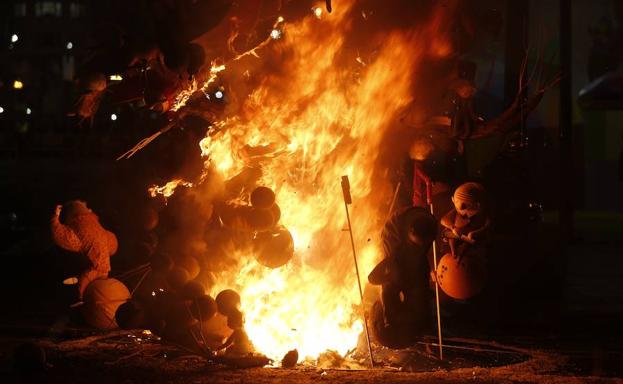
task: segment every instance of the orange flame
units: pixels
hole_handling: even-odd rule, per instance
[[[417,49],[424,49],[425,40],[414,34],[390,33],[376,55],[354,81],[349,68],[335,68],[335,60],[342,52],[349,24],[346,17],[350,9],[343,3],[330,17],[309,17],[294,25],[287,25],[279,44],[294,53],[291,61],[283,63],[287,78],[269,78],[245,100],[237,118],[222,121],[219,133],[205,138],[200,144],[211,170],[231,179],[246,167],[261,167],[263,176],[260,183],[274,189],[282,212],[281,222],[293,235],[295,246],[295,260],[282,268],[269,270],[257,263],[251,254],[239,254],[239,269],[221,274],[213,293],[228,287],[239,290],[246,319],[245,328],[258,350],[278,360],[290,349],[297,348],[300,356],[314,358],[326,350],[334,350],[343,355],[355,347],[363,328],[362,315],[351,250],[345,231],[345,213],[339,181],[343,174],[350,176],[353,198],[354,233],[362,267],[364,281],[373,263],[380,255],[378,211],[388,198],[386,186],[376,186],[372,179],[382,139],[401,109],[411,102],[410,75],[418,65]],[[262,156],[249,156],[248,146],[266,148]],[[317,39],[319,29],[323,30],[323,38]],[[353,62],[360,58],[354,54]]]
[[[148,191],[151,197],[157,197],[159,194],[166,198],[170,197],[174,194],[175,190],[178,186],[191,187],[193,186],[193,183],[185,181],[181,179],[175,179],[166,183],[165,185],[161,186],[154,185],[149,188]]]
[[[430,44],[439,27],[439,20],[409,31],[394,30],[369,43],[376,46],[364,59],[346,43],[352,23],[351,17],[372,18],[362,11],[354,11],[348,1],[342,1],[332,14],[323,15],[315,6],[309,16],[297,23],[287,24],[279,18],[280,38],[263,41],[260,53],[257,48],[247,56],[251,61],[266,56],[287,52],[279,70],[264,76],[258,86],[235,107],[235,115],[216,123],[200,144],[206,163],[206,179],[212,174],[227,180],[249,167],[262,169],[260,184],[271,187],[275,191],[282,213],[281,222],[293,235],[296,256],[288,265],[270,270],[256,262],[252,251],[236,253],[238,265],[219,273],[212,294],[227,288],[239,290],[246,319],[245,328],[256,348],[278,362],[289,349],[297,348],[301,357],[316,358],[324,351],[333,350],[343,355],[354,348],[363,329],[362,313],[351,249],[345,227],[344,203],[340,187],[340,176],[348,175],[351,183],[353,228],[363,282],[374,264],[381,256],[379,236],[392,188],[380,177],[384,138],[395,133],[399,114],[413,99],[414,76],[426,55],[446,56],[451,48],[441,38]],[[189,98],[183,92],[175,106],[179,109]],[[344,62],[344,57],[349,57],[350,65],[335,65]],[[217,73],[213,67],[209,83]]]

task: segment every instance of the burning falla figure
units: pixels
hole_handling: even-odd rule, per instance
[[[429,289],[429,274],[430,268],[427,256],[437,232],[437,223],[434,217],[423,208],[415,207],[407,207],[397,211],[385,225],[382,234],[384,258],[373,270],[367,278],[372,285],[381,285],[381,300],[373,305],[370,318],[372,332],[380,344],[392,348],[402,348],[410,345],[430,326]]]
[[[460,260],[465,254],[471,246],[481,243],[490,225],[490,220],[486,210],[486,193],[484,187],[477,183],[473,182],[469,182],[463,184],[456,189],[452,198],[454,208],[447,213],[441,220],[441,224],[445,229],[443,236],[449,243],[451,254],[456,258]]]
[[[98,278],[107,278],[110,270],[110,257],[116,253],[118,245],[116,235],[102,227],[96,214],[88,208],[85,202],[76,200],[57,206],[51,220],[51,229],[53,241],[60,247],[71,252],[76,252],[86,255],[92,266],[78,276],[78,288],[81,299],[85,289],[90,282]],[[64,224],[59,220],[62,211],[64,216]]]

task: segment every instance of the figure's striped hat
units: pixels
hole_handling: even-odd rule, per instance
[[[483,201],[485,197],[485,191],[484,187],[480,184],[475,182],[468,182],[461,185],[455,190],[454,194],[454,198],[463,201],[471,203],[478,203]]]

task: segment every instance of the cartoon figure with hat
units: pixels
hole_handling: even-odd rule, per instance
[[[440,224],[445,227],[444,238],[448,241],[451,253],[455,258],[459,260],[465,255],[465,251],[471,246],[480,242],[484,237],[490,225],[490,219],[486,211],[486,192],[483,186],[474,182],[468,182],[463,184],[456,189],[452,198],[454,208],[443,217]]]

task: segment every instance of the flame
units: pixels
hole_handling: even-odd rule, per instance
[[[193,183],[185,181],[181,179],[175,179],[166,183],[165,185],[161,186],[154,185],[147,189],[151,197],[157,197],[159,194],[166,198],[170,197],[174,194],[175,190],[178,186],[191,187],[193,186]]]
[[[363,284],[374,263],[381,257],[380,231],[392,188],[381,176],[382,153],[388,153],[383,141],[395,128],[400,112],[413,101],[414,76],[426,55],[448,55],[450,47],[440,37],[432,48],[429,43],[438,26],[438,22],[409,30],[391,30],[366,45],[376,46],[363,56],[348,45],[347,37],[352,26],[352,19],[366,13],[352,10],[348,1],[342,1],[332,14],[323,15],[318,5],[309,16],[298,22],[287,25],[281,17],[273,30],[279,30],[279,39],[270,36],[251,52],[251,61],[287,52],[279,70],[265,75],[251,93],[238,99],[234,115],[214,124],[200,145],[206,160],[206,175],[215,174],[224,179],[230,179],[249,167],[262,169],[260,184],[274,189],[282,213],[281,222],[293,235],[296,256],[289,264],[277,269],[269,269],[256,262],[251,250],[233,255],[239,264],[218,274],[212,294],[228,288],[236,289],[241,295],[246,329],[257,350],[278,361],[291,349],[297,348],[300,356],[313,359],[329,349],[345,355],[356,346],[363,327],[361,301],[358,291],[352,251],[348,238],[340,176],[349,175],[353,202],[351,210],[354,234]],[[175,111],[183,106],[191,95],[190,89],[178,97]],[[209,75],[212,82],[218,73],[213,65]],[[155,189],[166,196],[168,188]]]

